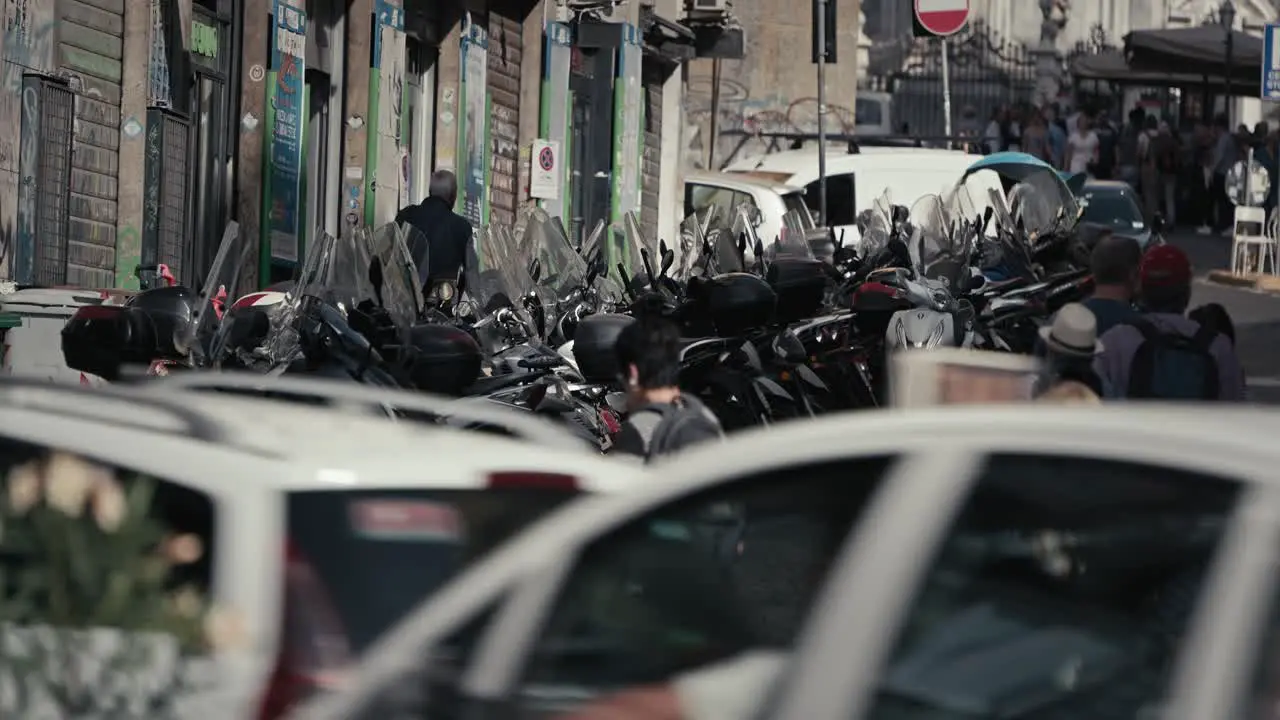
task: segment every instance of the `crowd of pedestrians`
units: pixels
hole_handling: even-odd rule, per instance
[[[1256,162],[1269,172],[1271,183],[1265,207],[1269,214],[1277,202],[1280,129],[1272,130],[1262,121],[1251,131],[1243,124],[1231,131],[1226,116],[1220,115],[1211,123],[1184,121],[1176,126],[1142,108],[1134,108],[1123,121],[1114,120],[1107,110],[1084,110],[1063,116],[1056,104],[1043,107],[997,107],[984,126],[971,106],[963,109],[959,126],[961,134],[976,138],[983,152],[1020,151],[1034,155],[1061,170],[1103,180],[1113,179],[1128,182],[1140,195],[1149,224],[1159,212],[1168,226],[1196,227],[1201,234],[1230,232],[1235,208],[1228,198],[1226,183],[1227,172],[1252,151]]]
[[[1153,246],[1144,253],[1132,237],[1108,236],[1097,243],[1091,257],[1096,291],[1085,303],[1066,305],[1041,332],[1045,374],[1041,386],[1046,392],[1064,383],[1082,386],[1101,399],[1235,401],[1245,400],[1245,377],[1235,349],[1235,330],[1225,309],[1213,303],[1187,312],[1191,296],[1192,270],[1186,253],[1172,245]]]

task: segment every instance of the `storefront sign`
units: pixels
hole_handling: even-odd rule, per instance
[[[568,177],[570,97],[569,90],[570,67],[573,54],[571,44],[572,35],[568,25],[556,22],[548,22],[545,27],[546,45],[545,51],[541,127],[541,135],[550,142],[556,142],[560,148],[556,158],[561,178],[559,187],[567,187]],[[543,200],[540,205],[553,217],[560,217],[567,226],[570,215],[570,192],[554,196],[554,201]],[[538,197],[533,191],[531,181],[530,195]]]
[[[464,26],[461,43],[461,99],[460,108],[464,115],[458,134],[457,172],[460,189],[456,210],[477,227],[488,224],[487,184],[489,147],[489,121],[487,79],[487,33],[483,27],[475,23],[468,13]]]
[[[276,0],[274,4],[275,30],[272,43],[271,64],[267,79],[267,126],[270,130],[269,179],[264,209],[267,214],[266,226],[270,231],[270,256],[274,261],[297,262],[299,258],[300,169],[302,158],[302,141],[305,119],[304,88],[306,15],[298,0]]]

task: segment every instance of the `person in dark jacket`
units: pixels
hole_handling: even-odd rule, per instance
[[[431,175],[428,196],[419,204],[403,208],[396,217],[396,223],[410,225],[420,232],[410,237],[409,250],[418,266],[424,293],[429,293],[434,286],[442,282],[457,283],[472,254],[472,227],[466,219],[453,211],[457,196],[457,179],[449,170],[438,170]]]

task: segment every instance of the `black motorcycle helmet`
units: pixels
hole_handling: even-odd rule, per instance
[[[128,329],[128,341],[126,345],[125,362],[147,362],[158,359],[180,360],[186,358],[188,350],[185,340],[191,336],[197,310],[201,301],[196,292],[181,286],[150,289],[137,294],[126,303],[125,319]],[[206,334],[212,331],[214,325],[210,324]]]

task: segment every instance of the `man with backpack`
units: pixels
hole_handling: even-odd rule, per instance
[[[680,332],[676,324],[657,314],[649,313],[642,315],[623,329],[615,343],[615,353],[621,373],[621,380],[627,392],[628,416],[614,446],[615,451],[644,457],[646,462],[703,441],[721,438],[722,429],[716,416],[694,397],[682,394],[678,385]]]
[[[1104,351],[1095,362],[1095,369],[1119,397],[1144,400],[1239,401],[1244,400],[1244,381],[1240,365],[1230,340],[1212,327],[1204,327],[1184,315],[1191,297],[1192,269],[1188,258],[1182,250],[1169,244],[1150,248],[1144,255],[1139,270],[1139,300],[1145,314],[1131,322],[1113,327],[1101,337]]]

